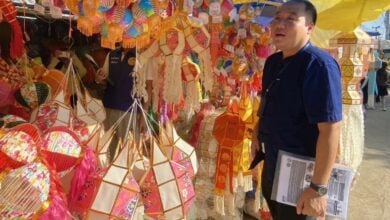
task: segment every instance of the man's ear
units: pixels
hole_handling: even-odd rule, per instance
[[[314,31],[315,25],[311,22],[307,25],[308,27],[308,32],[306,33],[310,34]]]

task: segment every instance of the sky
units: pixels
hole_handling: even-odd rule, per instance
[[[379,18],[373,21],[367,22],[366,22],[361,25],[363,30],[371,32],[377,31],[382,34],[378,37],[381,39],[384,39],[385,35],[385,26],[384,21],[385,13],[383,13]],[[379,28],[376,28],[377,27]]]

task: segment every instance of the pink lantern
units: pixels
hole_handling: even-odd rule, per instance
[[[52,127],[45,132],[43,136],[43,142],[41,151],[50,165],[61,175],[65,175],[65,174],[73,169],[79,161],[82,156],[83,149],[82,148],[79,139],[75,133],[71,131],[66,127]]]

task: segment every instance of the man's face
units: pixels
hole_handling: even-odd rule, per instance
[[[310,18],[307,17],[304,4],[298,3],[284,3],[278,10],[271,24],[271,31],[273,42],[277,49],[284,51],[291,50],[295,48],[308,41],[314,26]]]

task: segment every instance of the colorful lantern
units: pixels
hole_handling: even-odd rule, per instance
[[[38,130],[34,125],[25,123],[27,124],[22,124],[8,130],[0,139],[0,170],[17,168],[21,166],[32,162],[37,159],[38,153],[38,149],[40,148],[41,142],[40,134]]]
[[[75,167],[82,155],[83,150],[80,143],[79,139],[75,133],[71,131],[66,127],[52,127],[45,132],[43,136],[43,143],[41,151],[50,165],[61,175],[64,175]]]
[[[150,217],[156,219],[160,218],[171,219],[180,219],[185,218],[193,201],[195,194],[191,179],[185,168],[177,163],[169,160],[163,153],[155,140],[152,140],[152,144],[151,148],[152,152],[150,163],[151,167],[144,178],[141,185],[141,194],[143,198],[145,213]]]
[[[88,219],[109,219],[113,218],[124,219],[132,219],[136,212],[140,197],[140,188],[132,174],[130,169],[134,154],[133,150],[135,149],[135,142],[131,139],[120,151],[119,155],[115,159],[104,175],[99,184],[98,189],[93,199],[88,215]]]
[[[0,199],[1,209],[0,214],[3,219],[33,219],[39,217],[40,211],[44,211],[48,207],[50,186],[50,174],[48,168],[41,163],[31,163],[29,164],[14,170],[12,170],[8,173],[1,173],[3,176],[0,181],[1,185],[0,192]]]

